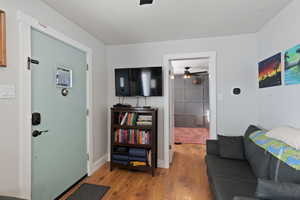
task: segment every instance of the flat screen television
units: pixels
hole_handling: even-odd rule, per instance
[[[116,96],[146,96],[144,97],[153,96],[162,96],[162,67],[147,67],[143,68],[119,68],[115,69],[115,80]]]

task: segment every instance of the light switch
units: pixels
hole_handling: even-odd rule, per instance
[[[15,98],[16,95],[15,90],[15,86],[13,85],[0,85],[0,99],[8,99]]]

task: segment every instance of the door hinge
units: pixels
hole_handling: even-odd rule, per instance
[[[86,110],[86,114],[88,117],[89,113],[89,109]]]
[[[90,158],[90,157],[88,153],[87,154],[87,159],[89,162]]]
[[[39,62],[38,60],[31,59],[33,58],[28,57],[27,62],[27,69],[30,70],[31,68],[31,64],[37,64],[38,66]]]
[[[89,69],[89,65],[87,63],[86,68],[87,72]]]
[[[172,145],[169,145],[169,150],[173,149],[172,148]]]

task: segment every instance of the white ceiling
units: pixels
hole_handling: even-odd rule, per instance
[[[90,33],[98,38],[107,44],[124,44],[146,42],[185,39],[204,37],[221,36],[256,32],[270,19],[292,0],[154,0],[154,5],[149,5],[139,6],[139,0],[42,0],[62,14],[79,25]]]
[[[192,73],[197,72],[208,71],[209,64],[209,60],[207,59],[192,59],[188,60],[173,60],[172,59],[171,64],[173,68],[173,73],[176,75],[184,74],[185,68],[186,67],[191,67],[189,71]]]

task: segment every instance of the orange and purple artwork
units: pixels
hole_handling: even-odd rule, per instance
[[[281,85],[282,83],[281,74],[282,70],[281,53],[279,53],[269,58],[264,60],[259,63],[259,88],[263,88]]]

